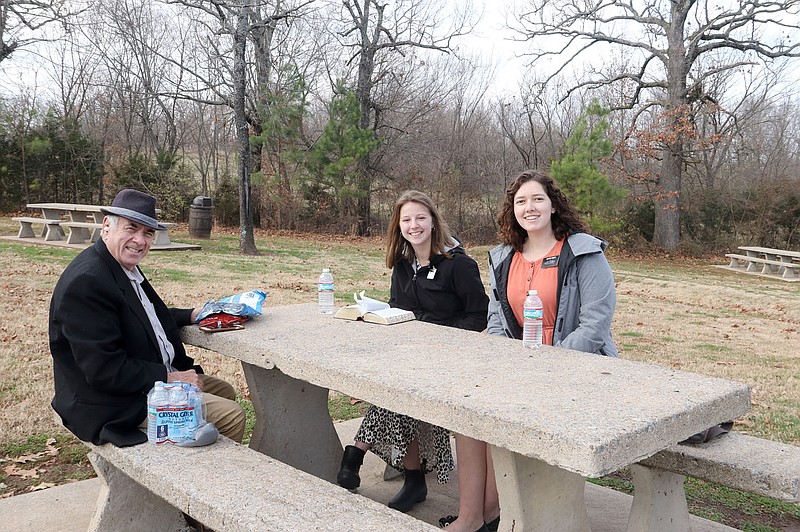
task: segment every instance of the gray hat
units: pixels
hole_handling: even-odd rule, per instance
[[[101,211],[105,214],[117,215],[151,228],[159,230],[166,230],[166,227],[159,224],[155,217],[156,215],[155,209],[156,201],[154,197],[142,192],[132,189],[124,189],[118,192],[110,207],[101,208]]]

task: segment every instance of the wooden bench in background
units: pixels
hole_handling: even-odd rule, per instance
[[[720,436],[707,443],[692,445],[680,444],[660,452],[636,465],[631,466],[634,488],[634,500],[629,521],[629,530],[689,530],[688,521],[689,517],[684,489],[684,480],[687,476],[767,497],[790,502],[800,502],[800,447],[732,432]],[[683,516],[683,522],[674,522],[675,516]]]
[[[91,445],[90,459],[103,484],[89,531],[187,530],[184,513],[216,531],[317,530],[325,531],[370,530],[435,531],[436,527],[288,465],[224,437],[206,447],[187,448],[174,446],[145,444],[122,448],[108,444],[100,446]]]
[[[20,223],[20,229],[18,234],[18,238],[34,238],[38,235],[32,230],[32,224],[42,224],[43,228],[41,236],[47,241],[63,240],[65,236],[63,230],[60,226],[61,220],[56,220],[43,218],[29,217],[13,217],[12,220]]]

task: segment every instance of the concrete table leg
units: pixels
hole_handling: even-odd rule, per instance
[[[90,453],[89,458],[102,483],[94,515],[87,530],[98,532],[139,532],[145,530],[191,531],[185,520],[183,513],[130,478],[96,453]]]
[[[627,532],[688,532],[690,528],[688,509],[684,489],[684,476],[670,472],[653,469],[634,463],[630,468],[634,486],[634,499],[628,523]]]
[[[37,236],[33,230],[31,222],[20,222],[20,229],[18,234],[18,238],[34,238]]]
[[[170,245],[171,241],[169,237],[168,229],[161,231],[157,231],[154,240],[153,245],[166,246]]]
[[[590,526],[584,500],[585,479],[581,476],[532,458],[525,457],[501,448],[491,446],[493,460],[501,507],[500,530],[517,532],[552,531],[589,532]]]
[[[296,468],[334,483],[342,459],[343,449],[328,411],[328,390],[288,376],[277,369],[266,369],[242,362],[256,417],[256,423],[250,443],[250,447]]]
[[[795,268],[783,266],[779,267],[779,272],[783,278],[788,279],[792,279],[796,278],[797,274]],[[793,257],[781,256],[777,259],[783,263],[788,264],[793,264],[794,262],[792,258]]]
[[[72,227],[70,237],[76,241],[67,243],[82,243],[90,239],[91,235],[88,228],[82,227]],[[85,223],[89,221],[86,213],[79,211],[70,211],[69,216],[71,221]]]
[[[45,224],[43,231],[43,237],[45,241],[58,241],[63,240],[66,236],[63,229],[59,225],[55,224]]]
[[[67,238],[67,244],[83,244],[86,240],[83,232],[78,230],[81,229],[76,227],[71,227],[70,232]]]

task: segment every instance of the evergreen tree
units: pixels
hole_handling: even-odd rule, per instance
[[[601,161],[607,158],[613,153],[613,144],[607,137],[608,124],[606,117],[609,112],[594,99],[580,117],[566,143],[564,156],[552,163],[551,174],[575,207],[582,213],[593,232],[607,234],[619,228],[619,222],[616,218],[616,208],[620,200],[626,196],[627,192],[612,185],[608,177],[600,168]]]
[[[295,66],[291,65],[283,69],[285,80],[270,91],[264,109],[258,113],[262,118],[260,135],[251,137],[251,143],[260,145],[262,149],[256,150],[261,156],[260,171],[253,175],[253,183],[259,187],[260,209],[257,218],[273,227],[281,229],[295,229],[298,212],[298,203],[295,198],[294,190],[296,183],[297,167],[303,164],[305,153],[305,147],[303,143],[303,123],[307,110],[307,100],[308,88],[303,75]]]
[[[329,106],[329,119],[320,137],[308,154],[306,164],[309,177],[303,188],[303,194],[310,210],[309,215],[322,221],[326,214],[330,217],[328,223],[337,218],[343,223],[341,229],[355,229],[352,225],[357,223],[357,200],[372,192],[358,186],[359,175],[358,166],[372,150],[376,149],[380,144],[373,131],[359,127],[359,104],[353,91],[344,89],[340,84]]]

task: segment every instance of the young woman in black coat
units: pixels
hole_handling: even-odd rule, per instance
[[[386,265],[393,269],[389,302],[391,306],[413,311],[417,320],[475,331],[483,331],[487,323],[488,301],[476,261],[466,255],[460,243],[455,239],[430,198],[421,192],[410,190],[401,195],[394,206],[387,235]],[[426,499],[427,491],[425,473],[436,470],[439,483],[446,483],[454,466],[447,430],[373,405],[368,411],[355,437],[355,444],[346,446],[337,481],[343,488],[354,489],[360,485],[359,471],[366,451],[371,450],[393,467],[404,473],[404,485],[398,494],[388,503],[389,507],[405,512]]]

